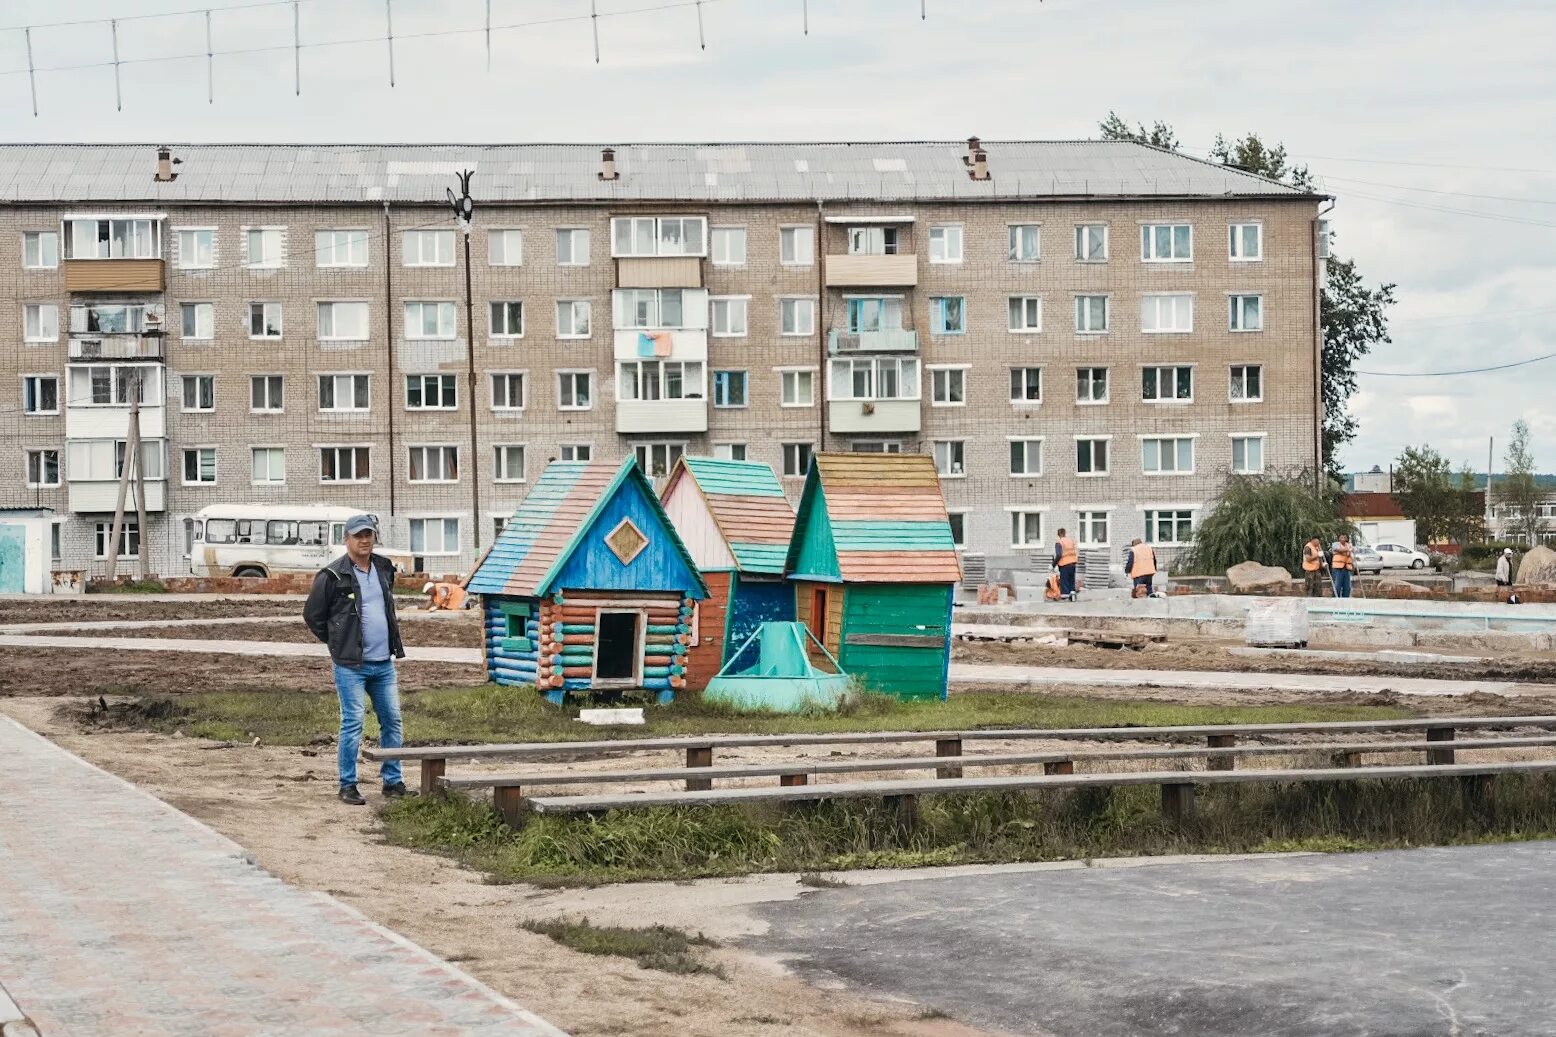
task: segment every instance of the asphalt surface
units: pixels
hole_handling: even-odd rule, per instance
[[[1244,859],[1117,869],[1100,868],[953,877],[824,890],[759,909],[772,928],[751,943],[759,950],[790,956],[800,972],[938,1008],[964,1024],[1031,1037],[1254,1037],[1530,1037],[1556,1034],[1556,843],[1524,843],[1362,854]]]

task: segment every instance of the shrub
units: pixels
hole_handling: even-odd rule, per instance
[[[1485,543],[1469,544],[1463,546],[1460,556],[1461,566],[1465,568],[1490,568],[1495,565],[1497,556],[1501,555],[1504,549],[1512,548],[1514,552],[1514,571],[1527,549],[1527,545],[1511,542],[1495,541]]]
[[[1182,571],[1215,574],[1249,560],[1294,571],[1300,564],[1303,546],[1309,539],[1317,536],[1326,548],[1342,533],[1355,534],[1353,527],[1343,519],[1334,501],[1318,495],[1300,481],[1286,481],[1257,477],[1233,476],[1195,533],[1193,545],[1179,564]]]

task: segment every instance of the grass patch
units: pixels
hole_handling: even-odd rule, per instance
[[[405,693],[401,699],[407,744],[590,740],[684,734],[807,733],[1036,727],[1144,726],[1400,719],[1417,715],[1409,709],[1367,705],[1197,706],[1077,697],[983,694],[953,696],[950,700],[902,701],[883,695],[851,696],[840,713],[784,714],[747,714],[685,694],[669,705],[645,708],[646,725],[625,730],[601,729],[576,723],[578,706],[560,708],[546,703],[533,689],[488,685]],[[75,719],[88,726],[195,734],[226,739],[258,736],[269,745],[303,745],[338,728],[337,701],[332,689],[314,691],[212,692],[140,701],[133,709],[79,710]],[[376,737],[376,722],[368,710],[368,737]]]
[[[850,885],[845,881],[817,873],[811,872],[799,875],[797,880],[798,884],[806,887],[822,889],[831,888],[844,888]]]
[[[634,960],[642,968],[678,974],[710,974],[725,978],[721,970],[700,960],[695,953],[696,947],[716,947],[716,943],[701,934],[692,935],[680,930],[660,925],[635,928],[593,925],[587,918],[577,920],[559,919],[523,922],[521,928],[547,937],[568,948],[585,954],[624,957]]]
[[[454,856],[498,881],[540,881],[548,884],[696,878],[776,871],[820,872],[867,868],[1080,859],[1117,856],[1310,849],[1359,850],[1549,838],[1556,834],[1556,775],[1498,776],[1487,795],[1467,796],[1457,779],[1201,786],[1197,816],[1181,827],[1162,818],[1155,787],[969,793],[921,798],[917,827],[901,832],[895,814],[874,801],[852,800],[780,806],[753,804],[611,812],[603,816],[540,816],[518,830],[506,828],[487,804],[456,795],[398,801],[384,810],[389,841]]]

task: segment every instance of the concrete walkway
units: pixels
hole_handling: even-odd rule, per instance
[[[447,1037],[563,1037],[563,1033],[455,967],[328,896],[295,889],[249,863],[240,845],[0,715],[0,971],[11,999],[45,1037],[378,1037],[389,1033]]]
[[[328,657],[328,646],[314,642],[277,642],[238,640],[202,640],[165,638],[103,637],[80,637],[44,634],[28,635],[0,634],[0,647],[42,647],[226,654],[259,656]],[[480,664],[483,660],[482,650],[474,648],[408,646],[406,658],[410,661],[429,661]]]

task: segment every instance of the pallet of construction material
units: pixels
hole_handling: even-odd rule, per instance
[[[1250,646],[1263,647],[1306,647],[1309,635],[1309,623],[1306,600],[1301,598],[1261,598],[1248,601],[1245,631],[1245,643]]]
[[[1142,650],[1147,644],[1166,642],[1166,634],[1123,633],[1110,631],[1079,631],[1071,630],[1068,637],[1070,643],[1102,648]]]
[[[995,642],[1008,643],[1021,642],[1063,646],[1067,643],[1066,631],[1058,629],[991,624],[952,624],[953,640],[969,642]]]

